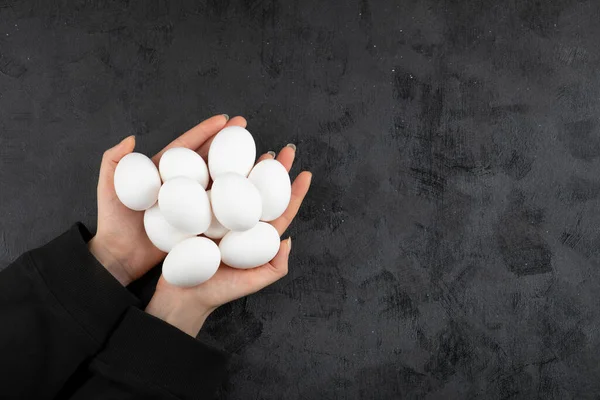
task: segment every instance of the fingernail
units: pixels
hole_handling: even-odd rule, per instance
[[[225,116],[226,121],[229,121],[230,118],[228,114],[223,114],[224,118]]]
[[[274,159],[276,155],[276,153],[274,151],[268,151],[267,154],[271,155]]]
[[[121,140],[117,146],[121,146],[122,145],[132,138],[136,137],[134,136],[136,135],[132,135],[128,136]]]
[[[291,143],[290,143],[285,147],[289,147],[292,148],[295,152],[297,148],[295,144]]]
[[[287,241],[288,241],[288,255],[291,251],[292,247],[292,239],[290,236]]]

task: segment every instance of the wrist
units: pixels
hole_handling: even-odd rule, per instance
[[[166,322],[193,337],[196,337],[210,314],[214,310],[206,308],[199,308],[183,299],[176,291],[171,293],[166,293],[157,289],[145,311],[149,314],[154,316]]]
[[[103,244],[101,239],[97,236],[94,236],[88,243],[88,248],[90,252],[107,271],[124,286],[126,286],[133,281],[117,257],[115,257],[111,251]]]

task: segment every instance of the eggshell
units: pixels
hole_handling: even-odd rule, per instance
[[[123,157],[119,162],[116,168],[114,176],[114,183],[116,194],[122,204],[131,209],[137,211],[142,211],[151,207],[156,203],[161,185],[160,175],[154,163],[149,158],[142,154],[133,152]]]
[[[171,284],[182,287],[189,287],[201,284],[209,279],[216,273],[221,261],[219,248],[212,240],[202,237],[193,237],[185,240],[176,245],[166,257],[163,264],[162,273],[165,280]]]
[[[233,173],[227,173],[217,178],[213,183],[211,190],[212,204],[212,209],[219,222],[227,229],[235,231],[242,231],[247,230],[255,226],[259,220],[262,212],[262,204],[259,192],[248,179],[240,175]]]
[[[289,175],[285,168],[279,161],[272,159],[268,159],[260,162],[253,168],[248,177],[248,178],[258,190],[261,196],[262,204],[262,208],[261,221],[273,221],[282,215],[288,206],[291,198],[291,183]]]
[[[204,235],[212,239],[220,239],[226,235],[230,231],[222,225],[215,216],[213,212],[210,226],[204,233]],[[212,206],[211,190],[207,190],[207,194]]]
[[[174,227],[167,222],[157,204],[144,212],[144,224],[145,230],[151,242],[159,249],[164,252],[170,252],[175,245],[186,239],[195,236],[192,234],[184,232]]]
[[[247,177],[254,164],[256,156],[256,148],[254,140],[251,134],[244,128],[237,126],[231,126],[223,129],[216,135],[210,147],[208,155],[208,164],[211,177],[215,180],[222,175],[229,172],[233,172],[243,176]]]
[[[171,179],[164,183],[160,190],[158,198],[158,203],[161,211],[168,223],[174,227],[187,233],[200,234],[207,230],[211,221],[211,214],[210,203],[207,195],[201,184],[191,178],[183,177],[177,177]]]
[[[168,149],[162,156],[159,163],[159,170],[163,183],[175,177],[183,176],[195,180],[201,184],[204,189],[208,186],[209,180],[208,168],[205,162],[199,154],[192,150],[182,147]]]
[[[259,222],[256,226],[249,230],[242,232],[229,232],[221,241],[219,246],[223,263],[232,267],[242,269],[247,269],[257,267],[267,263],[274,258],[279,249],[280,243],[280,238],[276,229],[270,224],[263,222]]]

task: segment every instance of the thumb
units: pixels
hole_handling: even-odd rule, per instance
[[[132,152],[135,146],[135,136],[132,135],[124,139],[117,145],[105,151],[103,155],[100,169],[99,184],[99,189],[103,186],[113,184],[115,170],[118,163],[124,156]]]
[[[281,241],[279,250],[275,257],[267,264],[249,271],[251,271],[257,276],[252,281],[255,285],[252,289],[253,293],[277,281],[287,275],[288,271],[288,261],[291,248],[291,238]]]

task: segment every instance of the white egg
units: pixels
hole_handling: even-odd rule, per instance
[[[221,241],[219,245],[221,253],[222,260],[225,264],[235,268],[246,269],[257,267],[267,263],[274,258],[278,251],[280,246],[280,238],[276,229],[270,224],[264,222],[260,222],[253,228],[243,232],[229,232]]]
[[[272,159],[268,159],[260,162],[253,168],[248,177],[248,178],[258,190],[261,196],[262,202],[262,208],[261,221],[273,221],[282,215],[288,206],[291,198],[291,183],[289,175],[286,169],[279,161]]]
[[[209,227],[211,220],[211,214],[210,203],[207,195],[201,184],[194,180],[186,177],[176,177],[165,182],[159,191],[158,202],[161,211],[168,223],[174,227],[185,232],[195,234],[201,234]]]
[[[175,245],[186,239],[194,236],[194,234],[184,232],[174,227],[167,222],[162,213],[158,205],[156,205],[144,212],[144,224],[145,230],[151,242],[159,249],[164,252],[170,252]]]
[[[212,209],[219,222],[226,228],[233,231],[245,231],[255,226],[259,221],[262,211],[262,204],[259,192],[253,184],[246,178],[240,175],[233,173],[227,173],[217,178],[213,183],[211,190],[212,204]]]
[[[151,207],[156,203],[161,185],[160,175],[155,165],[149,158],[142,154],[133,152],[123,157],[119,162],[116,168],[114,176],[114,184],[116,193],[122,204],[131,209],[137,211],[142,211]]]
[[[168,149],[162,156],[159,163],[159,170],[163,183],[175,177],[183,176],[198,181],[205,190],[209,182],[208,168],[205,162],[199,154],[192,150],[182,147]]]
[[[219,248],[214,242],[209,239],[201,237],[193,237],[183,241],[176,245],[166,257],[163,264],[162,273],[166,281],[173,285],[183,287],[189,287],[198,285],[210,279],[217,271],[221,260]]]
[[[222,225],[215,216],[213,211],[212,216],[211,223],[208,229],[204,233],[204,235],[212,239],[220,239],[226,235],[230,231]],[[212,206],[211,190],[209,190],[206,192],[207,194]]]
[[[247,177],[254,164],[256,156],[256,148],[254,140],[251,134],[246,129],[236,126],[231,126],[223,129],[216,135],[210,147],[208,155],[208,162],[210,174],[213,180],[226,173],[231,172]]]

